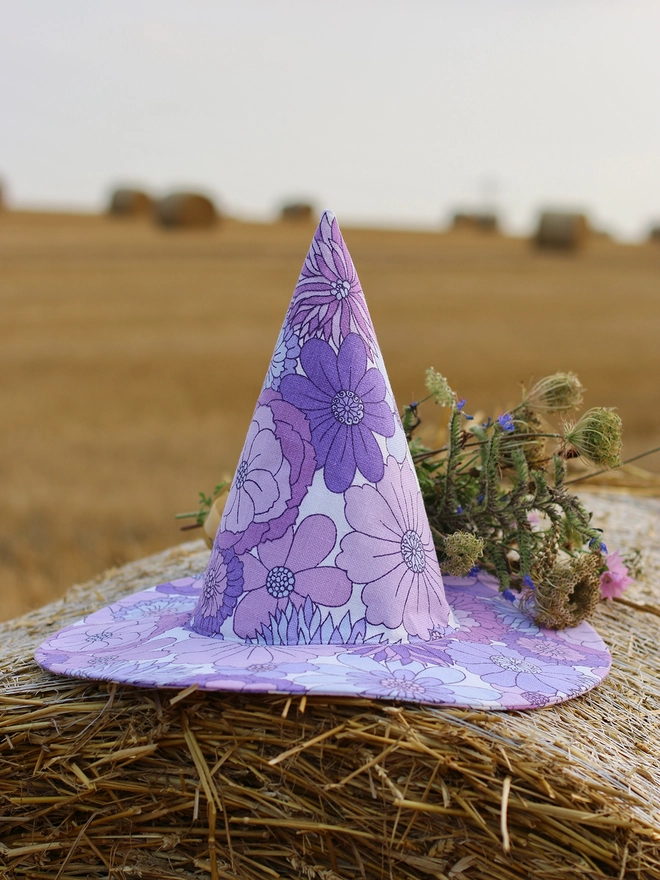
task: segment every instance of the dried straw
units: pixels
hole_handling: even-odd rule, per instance
[[[1,627],[3,688],[0,697],[0,861],[6,877],[57,880],[80,878],[323,878],[418,878],[519,880],[523,878],[660,878],[660,655],[660,555],[654,530],[659,501],[600,495],[589,498],[613,548],[643,547],[646,578],[630,590],[629,604],[601,604],[595,623],[613,649],[614,671],[601,688],[563,705],[533,712],[504,714],[389,704],[365,700],[212,694],[148,690],[63,679],[41,672],[30,658],[33,648],[48,633],[101,604],[153,581],[202,569],[208,554],[199,541],[127,566],[73,591],[63,600]]]

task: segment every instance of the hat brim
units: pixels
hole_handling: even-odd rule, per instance
[[[558,631],[539,628],[517,607],[500,596],[495,579],[483,572],[471,578],[445,578],[446,595],[459,628],[428,642],[387,643],[367,641],[355,644],[250,644],[197,634],[188,625],[200,593],[201,579],[189,577],[165,583],[124,598],[59,631],[39,647],[34,658],[44,669],[67,676],[116,682],[143,687],[184,688],[196,684],[201,690],[332,696],[352,696],[469,708],[496,710],[538,708],[571,699],[590,690],[605,678],[612,662],[609,651],[597,632],[585,621],[575,628]],[[280,633],[279,640],[286,641],[287,633]]]

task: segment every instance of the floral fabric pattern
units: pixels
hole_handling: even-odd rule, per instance
[[[386,384],[380,372],[367,366],[367,353],[365,343],[357,334],[348,334],[336,354],[329,344],[321,340],[313,339],[304,344],[301,353],[301,363],[306,375],[288,375],[281,382],[282,396],[306,415],[311,425],[312,440],[317,458],[317,468],[323,467],[326,488],[335,493],[344,492],[353,483],[357,469],[370,482],[379,482],[383,476],[383,457],[375,436],[390,437],[395,433],[395,417],[386,401]]]
[[[393,458],[388,458],[384,478],[376,487],[367,484],[349,488],[345,494],[345,517],[354,530],[342,539],[337,565],[345,570],[354,583],[365,584],[362,594],[368,622],[396,629],[403,624],[408,635],[430,640],[436,627],[447,627],[451,612],[445,598],[442,579],[422,498],[412,466],[406,461],[401,469]]]
[[[300,275],[287,316],[290,325],[302,342],[315,337],[330,341],[337,347],[350,332],[357,332],[362,336],[370,349],[376,345],[373,328],[359,280],[351,257],[341,234],[336,218],[330,212],[326,212],[321,220]]]
[[[219,546],[214,545],[209,563],[204,576],[201,595],[193,614],[192,624],[197,633],[208,636],[214,635],[219,632],[223,622],[232,612],[243,589],[243,565],[232,547],[223,551]]]
[[[328,607],[342,606],[351,594],[351,584],[343,571],[332,566],[320,565],[333,549],[336,541],[336,527],[329,517],[317,513],[304,519],[296,529],[290,528],[282,538],[260,544],[257,549],[257,556],[246,554],[242,557],[245,595],[239,603],[233,618],[233,630],[241,638],[256,638],[259,633],[278,612],[285,611],[290,603],[299,608],[308,596],[314,603]]]
[[[463,578],[442,578],[416,474],[358,277],[334,216],[326,212],[322,218],[295,289],[247,435],[204,577],[177,579],[124,598],[51,636],[36,652],[37,662],[54,673],[144,686],[266,693],[342,695],[486,709],[524,709],[550,705],[590,690],[607,675],[611,657],[599,636],[587,623],[560,633],[538,628],[520,609],[500,596],[496,579],[478,570]],[[611,595],[622,586],[614,559],[602,588]]]
[[[453,580],[452,597],[460,596],[467,619],[483,622],[489,616],[493,626],[467,626],[432,642],[389,643],[385,640],[351,644],[286,645],[199,635],[186,623],[173,623],[167,634],[159,633],[163,596],[176,595],[176,616],[191,617],[203,589],[203,580],[191,578],[129,596],[50,637],[37,651],[37,662],[56,673],[98,680],[110,680],[150,687],[184,688],[196,682],[200,689],[299,694],[346,695],[488,709],[525,709],[551,705],[591,689],[606,676],[610,662],[609,652],[590,625],[585,623],[562,634],[538,628],[521,634],[501,623],[500,607],[511,605],[479,577]],[[489,629],[490,642],[474,642],[472,630]],[[570,645],[570,656],[561,653],[563,645]]]
[[[305,417],[299,410],[284,401],[278,393],[268,389],[261,394],[250,425],[241,457],[229,492],[216,542],[223,548],[233,546],[236,553],[240,554],[253,547],[260,541],[278,538],[296,521],[299,506],[312,480],[316,465],[309,426]]]

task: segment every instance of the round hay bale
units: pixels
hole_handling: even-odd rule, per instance
[[[305,202],[291,202],[283,205],[281,209],[280,216],[282,220],[294,222],[309,222],[313,219],[315,212],[312,204]]]
[[[203,571],[209,554],[201,540],[111,571],[47,607],[0,626],[0,806],[3,832],[0,847],[0,874],[9,878],[142,877],[158,880],[206,876],[258,880],[268,877],[344,880],[448,880],[577,880],[632,877],[641,880],[660,879],[660,574],[660,550],[652,542],[660,501],[610,494],[588,498],[611,547],[644,547],[646,576],[630,589],[628,601],[601,603],[595,624],[613,649],[613,673],[600,687],[573,701],[537,711],[504,713],[427,707],[370,700],[142,689],[61,678],[42,671],[32,660],[32,651],[49,633],[143,585]]]
[[[544,211],[540,216],[537,231],[533,241],[538,248],[562,250],[567,251],[575,251],[584,246],[589,234],[589,224],[585,214],[564,212]]]
[[[169,194],[157,202],[155,209],[155,218],[160,225],[170,228],[207,228],[213,226],[219,218],[214,203],[207,196],[196,193],[184,192]]]
[[[660,224],[651,227],[649,234],[649,241],[651,242],[660,244]]]
[[[460,230],[484,232],[498,232],[499,226],[497,215],[491,212],[479,213],[456,212],[453,217],[453,229]]]
[[[148,216],[152,213],[153,207],[153,199],[145,192],[140,190],[127,188],[118,188],[112,193],[108,209],[108,213],[114,216],[123,217],[143,217]]]

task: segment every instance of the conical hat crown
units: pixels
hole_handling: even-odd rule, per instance
[[[354,644],[375,638],[399,641],[436,639],[453,625],[422,497],[362,288],[334,214],[326,212],[322,217],[308,253],[281,330],[232,483],[191,626],[201,634],[273,644]]]

